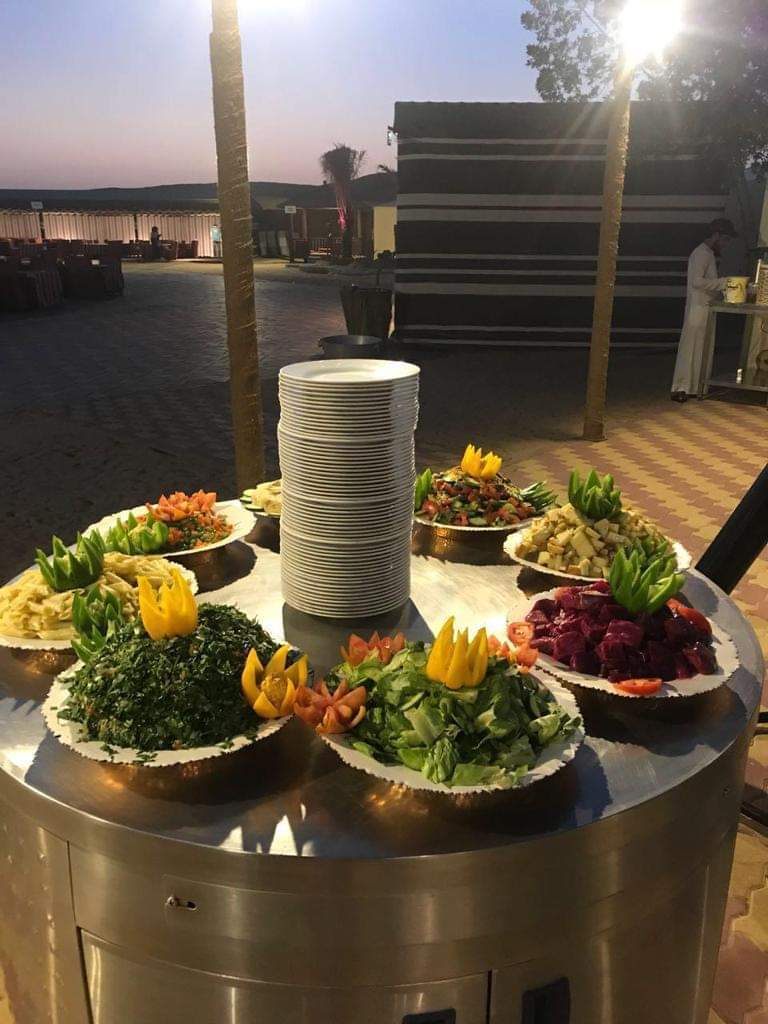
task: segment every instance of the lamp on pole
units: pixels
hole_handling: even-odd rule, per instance
[[[212,29],[210,41],[214,120],[218,174],[218,196],[221,228],[223,267],[230,374],[230,388],[237,487],[242,490],[264,480],[263,422],[255,315],[251,202],[248,168],[241,44],[238,21],[237,0],[212,0]]]
[[[613,309],[617,258],[629,134],[632,87],[635,67],[651,55],[660,58],[664,49],[679,31],[682,13],[682,0],[628,0],[619,18],[621,44],[614,80],[614,86],[607,140],[599,243],[583,435],[584,440],[596,441],[603,440],[611,325]]]

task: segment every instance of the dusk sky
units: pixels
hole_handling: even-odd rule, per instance
[[[94,187],[209,181],[216,180],[208,53],[210,0],[0,0],[0,35],[3,57],[3,102],[0,111],[0,187]],[[520,26],[521,0],[240,0],[249,141],[250,179],[319,182],[318,155],[337,141],[368,150],[363,172],[374,171],[379,162],[395,164],[396,152],[385,145],[395,100],[536,100],[533,72],[525,66],[526,34]]]

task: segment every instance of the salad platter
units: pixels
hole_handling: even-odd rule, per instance
[[[41,710],[46,725],[61,743],[86,758],[112,763],[164,767],[222,756],[269,737],[285,725],[291,714],[297,688],[306,684],[310,675],[306,656],[289,645],[276,642],[257,621],[231,605],[197,604],[181,570],[173,568],[171,583],[155,591],[145,577],[139,577],[140,621],[130,622],[110,614],[81,617],[74,646],[81,660],[56,677]]]
[[[702,612],[679,598],[685,577],[676,571],[670,560],[659,558],[645,566],[637,552],[628,556],[619,551],[612,565],[609,580],[564,587],[539,595],[523,620],[508,624],[509,637],[525,643],[538,652],[542,669],[564,682],[628,698],[668,698],[693,697],[724,685],[740,666],[734,641]]]
[[[413,789],[455,796],[484,793],[528,786],[554,773],[573,758],[585,736],[575,700],[559,686],[545,686],[512,658],[491,652],[485,628],[478,631],[470,642],[467,629],[455,635],[453,618],[447,620],[432,644],[407,641],[402,633],[386,638],[374,633],[368,642],[353,634],[341,652],[343,660],[317,685],[298,690],[294,712],[316,731],[346,764],[381,779]]]
[[[264,482],[253,488],[244,490],[240,498],[241,504],[255,515],[279,521],[282,511],[282,479]]]
[[[691,554],[679,543],[666,537],[656,526],[638,512],[623,505],[621,494],[610,475],[600,477],[593,468],[583,481],[575,469],[569,481],[569,502],[562,506],[551,508],[536,520],[530,523],[524,533],[507,540],[504,545],[505,552],[513,561],[546,574],[569,580],[600,580],[608,578],[613,558],[618,551],[638,550],[646,561],[659,556],[674,558],[676,568],[682,572],[691,566]]]
[[[520,530],[555,502],[555,497],[542,481],[520,489],[500,473],[502,459],[493,452],[484,453],[470,444],[466,449],[459,466],[437,474],[428,468],[417,476],[414,494],[414,513],[417,523],[438,529],[469,533],[508,533]]]
[[[36,564],[0,588],[0,646],[26,650],[68,650],[76,643],[78,618],[86,611],[105,613],[105,609],[122,619],[131,620],[137,618],[139,606],[138,576],[144,576],[155,590],[171,581],[172,567],[168,560],[158,555],[125,554],[117,550],[106,550],[100,535],[79,536],[69,548],[57,537],[52,538],[51,554],[37,549]],[[197,593],[198,585],[195,573],[183,566],[180,571],[192,593]]]
[[[199,491],[189,495],[183,492],[175,492],[168,496],[161,495],[157,502],[138,506],[105,516],[85,531],[87,535],[95,531],[105,538],[122,545],[121,550],[133,551],[136,547],[143,552],[175,557],[196,554],[215,549],[245,537],[254,527],[253,513],[239,500],[218,501],[215,492]]]

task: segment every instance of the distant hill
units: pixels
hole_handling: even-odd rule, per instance
[[[128,188],[110,187],[87,189],[0,189],[0,209],[28,209],[31,201],[41,201],[49,208],[71,210],[79,208],[98,209],[118,208],[127,209],[204,209],[217,206],[217,184],[213,183],[182,183]],[[317,207],[334,205],[333,189],[327,185],[264,181],[250,182],[252,201],[258,206],[260,197],[279,198],[299,206]],[[393,201],[397,193],[397,175],[376,173],[360,177],[353,185],[353,195],[358,202],[368,204]]]

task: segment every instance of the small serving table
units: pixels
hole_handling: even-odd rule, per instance
[[[716,340],[717,314],[733,314],[748,317],[768,317],[768,305],[760,305],[753,303],[736,304],[720,302],[711,304],[709,307],[701,374],[699,385],[699,398],[707,395],[712,388],[722,388],[760,392],[768,394],[768,374],[763,370],[752,368],[748,366],[749,342],[746,337],[742,345],[738,370],[712,377],[712,372]]]
[[[5,995],[15,1024],[459,1024],[706,1024],[719,944],[745,766],[764,673],[760,650],[751,628],[730,599],[694,571],[685,586],[688,597],[732,635],[742,664],[727,686],[696,698],[645,704],[590,692],[578,695],[588,734],[574,761],[552,777],[522,791],[465,799],[415,793],[350,769],[297,719],[273,737],[227,758],[164,769],[116,766],[84,760],[47,733],[38,710],[62,656],[3,650],[0,659],[0,996]],[[500,627],[514,599],[552,586],[548,578],[508,565],[460,565],[421,555],[414,556],[412,599],[404,608],[371,622],[342,623],[308,617],[282,605],[277,554],[240,542],[202,556],[195,568],[213,600],[230,600],[259,615],[267,628],[307,651],[320,674],[338,659],[338,645],[350,631],[405,629],[411,638],[428,638],[449,612],[472,629],[483,621]]]

